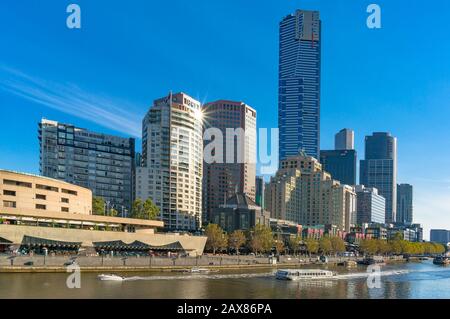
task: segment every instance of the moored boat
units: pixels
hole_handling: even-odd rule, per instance
[[[313,269],[305,270],[307,269],[287,269],[283,270],[278,270],[276,274],[276,278],[280,280],[287,280],[291,281],[304,280],[331,279],[337,276],[332,271]]]
[[[450,265],[450,257],[446,256],[438,256],[433,259],[433,264],[440,265]]]

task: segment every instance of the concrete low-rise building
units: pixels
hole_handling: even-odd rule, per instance
[[[116,250],[122,248],[130,249],[132,243],[138,243],[144,250],[165,251],[175,250],[184,252],[190,255],[202,255],[206,241],[206,237],[200,236],[183,235],[175,233],[161,233],[157,230],[163,229],[164,223],[160,221],[135,219],[106,216],[92,215],[92,192],[88,189],[57,180],[40,176],[0,170],[0,238],[16,247],[32,246],[41,249],[48,246],[57,247],[87,248],[92,249],[104,248],[107,243]]]

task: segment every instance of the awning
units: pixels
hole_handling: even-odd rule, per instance
[[[12,244],[12,241],[10,241],[4,238],[0,237],[0,245],[8,245]]]
[[[52,240],[41,238],[33,237],[25,235],[22,240],[21,246],[39,247],[42,246],[42,247],[61,248],[78,248],[81,246],[82,242],[68,242]]]
[[[150,250],[156,250],[175,251],[183,251],[185,250],[179,241],[165,245],[159,246],[150,246]]]
[[[143,250],[147,251],[149,250],[172,251],[183,251],[185,250],[179,241],[165,245],[159,246],[148,245],[148,244],[139,241],[135,241],[129,244],[124,243],[123,241],[119,240],[120,241],[96,242],[92,243],[96,249],[113,250]]]

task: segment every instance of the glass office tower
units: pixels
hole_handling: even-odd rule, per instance
[[[43,119],[39,125],[40,157],[40,175],[61,180],[90,189],[94,196],[102,197],[105,201],[108,209],[115,209],[119,215],[125,217],[130,212],[133,198],[133,188],[135,165],[135,140],[131,138],[125,138],[93,132],[71,125]]]
[[[280,161],[290,156],[298,155],[300,151],[304,151],[308,155],[319,159],[320,137],[320,84],[321,62],[321,23],[318,11],[310,11],[298,10],[293,14],[287,16],[280,22],[279,47],[279,92],[278,123],[280,131],[279,151]]]

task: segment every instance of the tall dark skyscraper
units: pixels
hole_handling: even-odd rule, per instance
[[[365,137],[365,160],[361,160],[360,165],[360,184],[370,187],[374,187],[378,189],[380,195],[386,198],[386,223],[396,222],[397,200],[397,139],[389,133],[378,133]]]
[[[278,124],[280,131],[279,151],[280,161],[292,156],[298,155],[300,150],[304,150],[308,155],[319,159],[320,143],[320,86],[321,64],[321,23],[318,11],[310,11],[298,10],[293,14],[287,16],[280,22],[279,49],[279,93]]]
[[[397,187],[397,222],[406,225],[411,225],[413,222],[413,186],[408,184],[398,184]]]
[[[357,155],[355,150],[324,150],[320,152],[320,162],[322,163],[324,170],[331,174],[333,179],[341,182],[341,184],[352,185],[356,185],[356,173]]]
[[[335,135],[335,150],[324,150],[320,151],[320,162],[322,163],[324,170],[330,173],[335,180],[339,180],[341,184],[352,185],[356,185],[357,154],[356,150],[354,150],[354,132],[348,129],[344,129]]]

